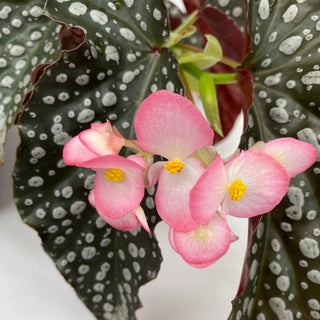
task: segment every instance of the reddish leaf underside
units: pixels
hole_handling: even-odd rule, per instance
[[[223,13],[219,10],[212,7],[208,7],[201,10],[197,24],[202,34],[212,34],[218,39],[223,50],[224,57],[228,58],[237,62],[240,64],[242,60],[243,53],[244,47],[244,36],[240,30],[238,26],[232,18]]]

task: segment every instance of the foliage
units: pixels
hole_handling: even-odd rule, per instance
[[[135,319],[134,312],[141,304],[137,297],[137,292],[140,286],[156,276],[162,259],[155,237],[142,230],[135,232],[119,232],[108,226],[88,203],[87,197],[93,183],[93,171],[73,167],[66,167],[62,158],[62,148],[70,138],[89,126],[90,122],[111,120],[126,138],[134,138],[132,122],[136,110],[141,101],[154,90],[165,88],[183,93],[175,59],[168,49],[156,49],[170,36],[165,7],[161,4],[151,1],[135,3],[126,0],[121,7],[110,1],[107,7],[101,1],[100,6],[104,11],[97,11],[97,0],[90,3],[50,1],[45,9],[54,19],[84,28],[87,32],[85,42],[78,50],[64,53],[60,60],[48,67],[34,91],[32,99],[24,109],[19,122],[21,140],[14,174],[15,184],[15,200],[23,220],[38,231],[45,249],[54,261],[62,274],[98,319]],[[158,220],[154,207],[154,188],[150,188],[142,204],[149,219],[149,225],[153,228]]]
[[[249,7],[249,30],[252,41],[250,53],[244,64],[253,73],[254,89],[254,103],[249,116],[249,126],[242,140],[242,148],[248,148],[257,140],[268,141],[279,137],[290,136],[313,144],[319,153],[319,107],[320,101],[318,92],[319,76],[319,56],[318,41],[320,8],[317,1],[300,2],[294,5],[291,1],[251,1]],[[248,249],[248,266],[244,270],[242,282],[238,296],[233,303],[234,309],[229,319],[315,319],[319,318],[319,285],[320,281],[319,252],[320,219],[319,214],[319,161],[311,169],[293,179],[287,195],[278,207],[269,214],[263,217],[253,237],[251,245]],[[255,230],[256,219],[250,222]]]
[[[14,191],[15,201],[23,221],[37,230],[43,242],[43,246],[67,281],[73,286],[79,296],[98,319],[135,319],[135,310],[142,305],[137,296],[140,285],[156,277],[162,258],[153,231],[159,219],[154,202],[155,187],[148,189],[143,201],[143,206],[152,231],[149,235],[142,229],[132,232],[117,231],[106,224],[89,204],[87,198],[93,186],[94,173],[87,169],[66,166],[61,155],[65,143],[95,122],[110,120],[127,139],[135,139],[133,122],[138,105],[151,93],[163,88],[184,95],[191,97],[191,88],[196,88],[206,105],[210,120],[222,134],[227,135],[236,117],[243,110],[248,129],[242,138],[241,148],[247,149],[260,140],[268,141],[276,138],[289,136],[311,143],[319,151],[319,104],[320,64],[318,39],[320,30],[320,10],[318,0],[299,1],[285,0],[226,1],[210,0],[184,0],[191,23],[181,24],[182,14],[171,18],[171,35],[168,11],[163,2],[158,0],[49,0],[3,0],[0,5],[1,42],[0,53],[0,163],[3,158],[3,151],[7,130],[18,120],[21,139],[14,175]],[[261,219],[251,218],[246,261],[237,298],[233,302],[233,310],[229,319],[319,319],[320,311],[318,288],[320,282],[319,249],[319,172],[319,159],[313,167],[293,180],[286,197],[276,209]],[[206,70],[191,59],[195,57],[209,58],[203,46],[208,34],[215,53],[214,62],[221,62]],[[252,104],[253,96],[253,106],[247,118],[247,111]],[[196,40],[197,47],[189,46]],[[184,54],[189,50],[189,58]]]

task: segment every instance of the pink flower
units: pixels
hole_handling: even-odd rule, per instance
[[[214,134],[208,123],[197,108],[190,101],[183,97],[165,90],[161,90],[152,94],[142,102],[136,114],[135,121],[135,130],[139,146],[143,151],[165,157],[169,161],[161,161],[157,162],[150,167],[148,176],[150,185],[154,185],[158,179],[158,187],[155,199],[158,212],[161,218],[171,227],[176,230],[184,232],[194,230],[199,226],[192,220],[189,205],[189,193],[192,188],[205,169],[201,161],[193,157],[197,150],[212,144]]]
[[[209,165],[206,171],[201,177],[191,191],[190,196],[190,205],[192,217],[199,225],[207,225],[219,208],[222,216],[230,215],[238,217],[248,218],[265,213],[273,209],[281,200],[285,195],[289,186],[289,178],[287,173],[283,166],[278,163],[274,158],[264,153],[252,150],[244,151],[224,165],[222,159],[219,157]]]
[[[290,178],[295,176],[301,173],[307,169],[316,161],[317,157],[317,152],[315,148],[310,144],[293,138],[281,138],[265,143],[260,143],[254,148],[268,154],[274,158],[286,169],[288,174]]]
[[[120,150],[123,146],[126,140],[119,134],[117,130],[113,129],[109,121],[105,122],[107,123],[101,124],[91,124],[91,129],[84,130],[78,135],[72,138],[65,146],[63,152],[63,157],[67,165],[72,165],[81,166],[81,163],[97,157],[105,155],[118,154]]]
[[[147,232],[151,232],[150,231],[145,215],[145,214],[141,206],[139,206],[135,209],[124,216],[120,218],[116,219],[111,219],[107,216],[99,211],[96,207],[94,196],[94,192],[93,189],[90,193],[88,198],[90,203],[93,207],[97,209],[98,214],[109,224],[113,227],[120,230],[127,231],[132,231],[137,229],[140,225],[140,223]]]
[[[188,232],[180,232],[170,228],[169,235],[169,240],[171,245],[176,252],[180,254],[183,259],[191,266],[199,268],[204,268],[214,263],[226,253],[231,243],[235,239],[225,220],[224,220],[218,215],[214,215],[206,226],[200,226],[195,230]]]
[[[118,219],[123,217],[137,209],[143,197],[145,187],[143,177],[143,169],[145,169],[146,165],[142,158],[136,155],[125,158],[118,155],[108,155],[95,158],[82,163],[81,164],[82,167],[90,168],[96,171],[93,193],[94,199],[94,204],[98,212],[103,218],[106,217],[112,220]]]

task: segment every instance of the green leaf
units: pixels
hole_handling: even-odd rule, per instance
[[[172,47],[177,44],[182,40],[191,36],[196,32],[196,28],[191,26],[187,29],[178,33],[174,31],[170,32],[170,36],[169,41],[162,46],[163,47],[168,48]]]
[[[6,141],[7,131],[13,124],[17,115],[21,110],[23,98],[24,94],[31,89],[31,72],[34,67],[41,63],[48,63],[56,59],[60,53],[60,49],[58,34],[61,26],[42,15],[42,8],[44,5],[44,0],[28,0],[21,2],[13,0],[2,0],[0,6],[0,37],[1,41],[0,52],[0,162],[3,162],[4,145]]]
[[[207,40],[207,44],[203,52],[201,53],[192,53],[184,54],[180,57],[178,57],[179,62],[180,64],[191,63],[195,63],[199,68],[204,69],[208,68],[220,61],[221,61],[223,55],[222,53],[222,49],[218,41],[214,36],[210,35],[205,35],[205,36]]]
[[[199,79],[199,89],[200,95],[203,105],[207,119],[210,124],[216,132],[223,136],[222,128],[220,118],[217,98],[215,84],[210,74],[204,72]]]
[[[249,1],[249,27],[252,39],[251,50],[245,64],[253,74],[254,90],[254,104],[249,116],[249,127],[243,138],[242,145],[245,149],[258,140],[268,141],[272,139],[289,136],[311,143],[320,152],[319,139],[320,134],[319,119],[320,96],[319,91],[319,71],[320,56],[319,51],[320,9],[318,0],[302,1]],[[287,195],[276,209],[263,217],[253,238],[251,246],[248,250],[248,274],[244,270],[244,278],[248,276],[248,282],[243,293],[234,300],[232,313],[229,319],[320,319],[319,293],[320,277],[320,228],[319,204],[320,182],[319,156],[317,162],[304,173],[292,179]]]
[[[166,7],[159,1],[93,1],[48,1],[47,11],[53,18],[66,23],[83,27],[87,33],[86,42],[78,50],[64,53],[62,58],[48,69],[36,87],[32,98],[22,113],[19,124],[21,139],[14,175],[15,185],[15,201],[23,220],[38,231],[45,249],[66,279],[75,289],[79,296],[98,319],[135,319],[135,311],[141,304],[137,295],[140,286],[156,277],[162,258],[154,235],[140,229],[135,232],[116,231],[105,224],[88,202],[87,197],[93,186],[94,175],[91,170],[65,166],[62,156],[63,146],[69,139],[90,126],[90,122],[103,122],[109,119],[126,138],[134,138],[133,118],[142,100],[152,92],[163,88],[183,94],[183,89],[178,73],[177,61],[168,49],[157,49],[168,40],[169,33]],[[146,194],[142,204],[152,231],[159,218],[156,213],[153,196],[155,191],[152,187]]]

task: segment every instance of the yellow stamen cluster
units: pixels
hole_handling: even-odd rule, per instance
[[[124,174],[120,169],[116,168],[112,168],[105,170],[105,179],[113,182],[117,182],[122,180],[124,176]]]
[[[171,174],[174,174],[178,172],[181,172],[185,164],[177,160],[173,160],[175,161],[168,162],[164,165],[164,169],[168,170]]]
[[[233,183],[233,184],[229,186],[230,198],[231,200],[235,201],[239,201],[245,193],[246,189],[247,191],[247,186],[243,184],[243,181],[239,179],[236,179]]]

